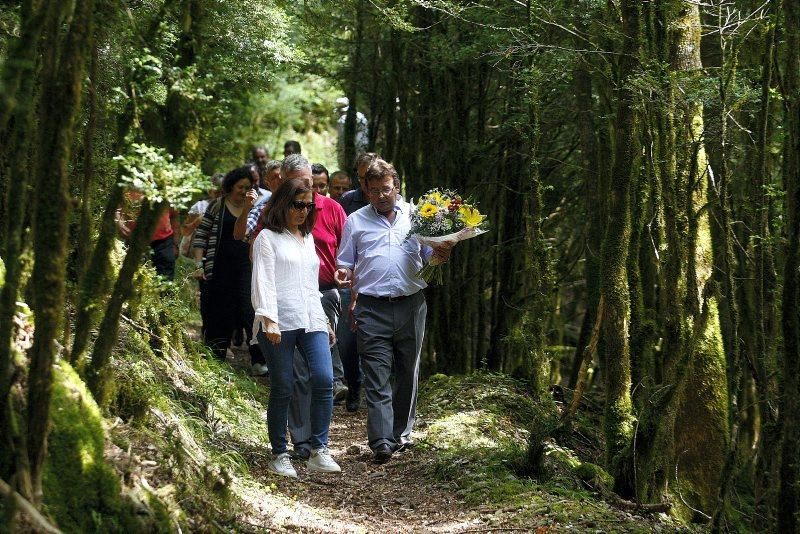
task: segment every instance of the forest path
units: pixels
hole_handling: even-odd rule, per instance
[[[456,494],[454,485],[435,479],[433,471],[432,452],[415,448],[395,454],[389,462],[383,465],[372,464],[366,433],[366,411],[363,407],[355,413],[347,412],[343,405],[335,406],[329,441],[331,453],[342,469],[342,474],[324,474],[309,472],[302,461],[292,461],[300,477],[296,481],[270,473],[266,468],[271,456],[266,449],[263,455],[248,455],[250,472],[257,481],[272,488],[272,495],[253,498],[252,506],[261,514],[243,519],[244,526],[307,532],[447,532],[486,531],[487,527],[481,518],[481,511],[472,509]],[[234,358],[227,360],[236,367],[247,368],[249,360],[247,352],[233,348]],[[267,386],[269,379],[255,379]],[[418,417],[417,428],[425,424]],[[414,434],[415,441],[422,436]]]

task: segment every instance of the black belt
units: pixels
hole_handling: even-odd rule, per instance
[[[410,295],[403,295],[394,297],[390,296],[376,296],[365,294],[359,294],[358,296],[359,298],[364,297],[387,302],[398,302],[413,296],[419,292],[416,292]]]
[[[333,289],[337,289],[339,287],[335,284],[320,284],[319,287],[319,291],[325,291]]]

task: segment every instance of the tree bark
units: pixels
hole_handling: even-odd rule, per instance
[[[0,123],[0,130],[4,143],[3,151],[7,157],[8,167],[0,169],[3,174],[2,182],[6,185],[2,215],[1,255],[5,268],[4,286],[0,290],[0,432],[4,441],[12,437],[11,421],[7,419],[10,388],[12,355],[11,348],[14,329],[13,317],[15,313],[21,275],[20,255],[23,249],[23,236],[28,205],[27,198],[29,186],[32,182],[28,157],[28,147],[35,132],[32,119],[36,101],[31,96],[35,94],[35,63],[33,59],[38,52],[43,10],[39,2],[25,1],[22,7],[22,35],[13,45],[13,50],[19,51],[18,61],[9,59],[3,64],[4,96],[2,113],[13,117],[13,127],[5,132],[8,121],[4,118]],[[12,173],[14,187],[10,187]],[[14,87],[19,87],[15,95]]]
[[[800,312],[798,298],[800,287],[798,272],[800,265],[800,7],[796,1],[785,0],[783,4],[786,39],[786,66],[784,74],[784,95],[786,117],[783,174],[786,191],[786,232],[788,240],[785,254],[782,316],[783,344],[784,348],[780,421],[782,447],[780,470],[780,486],[778,502],[778,531],[787,534],[793,534],[799,531],[798,512],[800,501],[797,484],[800,479],[800,458],[797,445],[800,441]]]
[[[635,0],[622,0],[621,4],[623,42],[619,65],[619,103],[616,115],[616,137],[608,220],[602,245],[600,282],[605,308],[602,332],[606,350],[605,388],[606,400],[604,429],[606,438],[607,463],[614,480],[615,491],[625,498],[632,494],[633,484],[629,470],[622,464],[623,454],[630,444],[633,434],[633,417],[630,393],[631,381],[629,335],[630,307],[626,267],[631,228],[630,190],[636,159],[634,96],[630,83],[639,62],[640,36],[640,6]]]
[[[116,342],[122,308],[133,292],[135,275],[139,268],[161,214],[167,207],[166,201],[155,205],[146,200],[142,206],[133,232],[129,239],[128,249],[101,322],[92,352],[91,365],[87,372],[87,383],[99,405],[104,406],[108,400],[108,383],[109,377],[106,368],[111,355],[111,350]]]
[[[32,502],[39,503],[41,499],[41,479],[47,440],[52,380],[52,367],[57,351],[56,342],[63,318],[68,232],[68,216],[71,204],[68,197],[68,168],[75,121],[80,105],[88,44],[91,40],[93,31],[94,0],[84,0],[76,3],[71,23],[62,48],[57,46],[60,22],[59,9],[51,10],[46,28],[51,49],[47,53],[43,69],[44,77],[40,115],[39,155],[36,171],[35,215],[33,229],[35,263],[32,274],[33,294],[32,308],[36,318],[36,335],[30,351],[31,364],[29,373],[27,417],[27,442],[33,488]]]

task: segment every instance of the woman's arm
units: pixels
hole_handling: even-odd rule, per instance
[[[189,213],[184,221],[181,226],[181,235],[185,237],[190,236],[196,230],[202,219],[202,214],[198,213]]]
[[[273,247],[268,238],[270,232],[266,230],[260,233],[253,245],[253,261],[251,298],[256,317],[261,321],[268,339],[274,344],[279,344],[281,337],[278,321],[277,296],[275,282],[275,267],[276,259]]]

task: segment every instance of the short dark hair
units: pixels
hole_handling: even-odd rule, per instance
[[[254,162],[256,159],[256,152],[260,150],[263,150],[265,154],[269,157],[269,152],[265,146],[263,145],[254,145],[251,149],[251,157]]]
[[[250,165],[243,165],[245,166],[238,167],[228,172],[223,179],[222,184],[223,193],[227,194],[230,193],[237,182],[245,178],[252,182],[251,167]]]
[[[262,211],[262,220],[264,228],[277,232],[283,232],[288,226],[287,222],[290,205],[297,195],[312,191],[304,180],[295,178],[284,181],[272,195]],[[316,209],[312,209],[308,214],[300,230],[304,236],[311,233],[313,228],[316,216]]]
[[[344,171],[340,170],[336,170],[331,176],[330,174],[331,181],[332,181],[338,178],[343,178],[350,182],[350,178],[348,174]]]
[[[372,181],[380,180],[388,175],[392,176],[395,187],[400,187],[400,181],[399,176],[395,168],[389,163],[379,158],[377,158],[370,164],[365,173],[364,178],[366,184],[368,184]]]
[[[324,165],[317,163],[316,163],[312,165],[311,169],[312,175],[324,174],[329,177],[330,177],[329,171],[328,170]]]
[[[361,153],[356,159],[355,164],[357,169],[364,164],[370,164],[376,160],[380,158],[378,154],[371,152]]]
[[[299,142],[294,140],[287,140],[284,145],[284,153],[288,149],[292,153],[301,154],[301,146]]]

